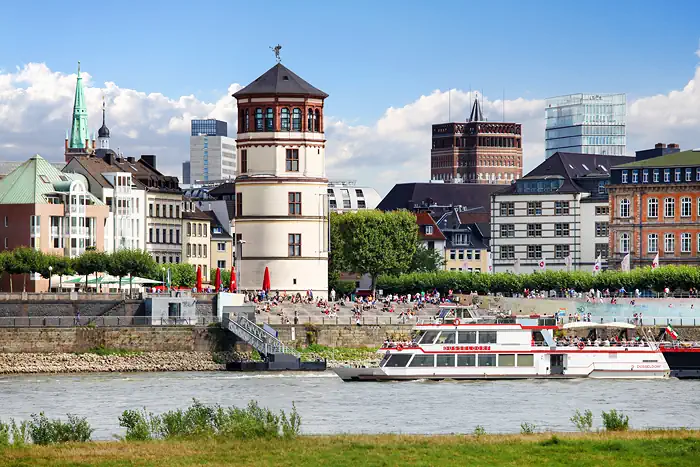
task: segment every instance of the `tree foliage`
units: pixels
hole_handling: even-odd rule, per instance
[[[196,270],[194,266],[189,264],[180,263],[178,264],[173,264],[167,265],[171,273],[171,287],[182,287],[191,288],[196,285]],[[222,281],[224,276],[222,272]]]
[[[418,242],[418,229],[414,214],[407,211],[382,212],[370,210],[331,216],[331,237],[336,239],[331,245],[331,272],[343,270],[370,275],[374,287],[377,277],[383,274],[400,274],[409,270]]]
[[[512,294],[521,293],[524,289],[548,291],[553,290],[559,291],[570,289],[582,292],[592,289],[616,291],[624,287],[628,293],[635,290],[663,292],[666,287],[673,291],[687,291],[700,285],[700,268],[688,266],[665,266],[654,270],[649,267],[634,269],[630,272],[614,271],[606,271],[596,274],[580,271],[550,271],[528,274],[496,273],[492,274],[444,271],[428,273],[414,273],[399,275],[382,275],[377,282],[377,286],[386,292],[403,294],[435,289],[443,293],[449,290],[467,292]]]
[[[436,272],[440,270],[444,264],[444,257],[435,249],[429,249],[421,244],[417,246],[414,256],[413,256],[409,270],[411,272]]]

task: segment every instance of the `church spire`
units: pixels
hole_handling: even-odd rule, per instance
[[[481,108],[479,104],[478,98],[476,98],[473,105],[470,116],[468,121],[471,122],[480,122],[485,121],[483,117],[483,114]]]
[[[89,137],[88,132],[88,117],[81,76],[80,71],[80,62],[78,62],[78,69],[75,94],[73,112],[73,119],[69,144],[68,147],[73,149],[82,148],[87,149],[88,141]]]
[[[110,132],[105,122],[106,109],[105,104],[104,96],[103,95],[102,110],[102,125],[98,132],[98,144],[100,149],[109,149],[109,144]]]

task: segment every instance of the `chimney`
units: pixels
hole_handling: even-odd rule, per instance
[[[656,144],[655,145],[655,149],[661,149],[666,148],[666,144],[662,143],[658,143]]]
[[[127,157],[127,161],[130,163],[135,163],[135,157]]]
[[[675,143],[669,143],[667,147],[670,149],[677,149],[679,148],[679,144]]]
[[[65,140],[65,149],[68,150],[69,145],[69,141],[67,137]]]
[[[140,160],[150,166],[151,168],[156,169],[156,155],[141,155],[141,156]]]
[[[109,151],[104,155],[103,159],[107,164],[112,165],[114,161],[113,154],[111,151]]]

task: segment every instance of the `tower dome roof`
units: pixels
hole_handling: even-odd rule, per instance
[[[299,96],[312,97],[324,99],[328,97],[328,94],[314,87],[280,63],[278,63],[247,86],[232,95],[237,98],[264,95],[289,96]]]
[[[101,138],[109,138],[110,136],[110,132],[105,122],[105,114],[106,112],[104,98],[103,99],[103,107],[102,111],[103,115],[103,122],[101,127],[98,131],[98,137]]]

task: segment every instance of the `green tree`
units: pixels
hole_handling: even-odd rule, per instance
[[[1,253],[0,251],[0,280],[2,277],[3,273],[7,271],[10,253],[6,251],[2,251]],[[8,272],[10,287],[12,286],[12,282],[11,277]]]
[[[196,270],[193,265],[182,263],[174,264],[169,265],[171,272],[171,286],[176,287],[184,287],[191,288],[195,286],[196,282]],[[223,279],[223,273],[222,275],[222,281]]]
[[[62,279],[64,275],[68,275],[75,274],[75,270],[73,268],[73,262],[71,258],[67,256],[53,256],[51,260],[53,267],[53,274],[58,275],[59,277],[59,290],[63,289],[62,288]]]
[[[133,249],[135,250],[120,250],[112,255],[113,261],[117,261],[117,265],[112,265],[113,270],[117,272],[120,278],[120,288],[121,286],[121,278],[126,275],[130,275],[130,292],[132,289],[133,281],[133,277],[148,277],[152,275],[154,270],[158,268],[157,264],[150,254],[146,251]]]
[[[441,270],[444,263],[444,258],[436,249],[427,249],[424,245],[420,244],[416,247],[409,269],[410,272],[435,272]]]
[[[372,288],[376,289],[376,281],[379,275],[388,273],[399,274],[406,272],[410,267],[418,242],[418,228],[415,216],[406,210],[389,212],[371,211],[367,210],[354,213],[347,213],[331,217],[331,229],[333,233],[333,222],[337,223],[340,250],[342,257],[338,259],[340,265],[352,272],[371,275],[372,281]]]
[[[221,269],[221,282],[224,287],[229,287],[231,274],[230,270]],[[210,273],[210,283],[215,286],[216,272],[216,268],[211,268]]]
[[[95,278],[97,279],[97,273],[106,271],[110,264],[110,257],[103,252],[88,250],[74,260],[74,268],[77,273],[86,277],[86,291],[90,273],[91,274],[95,274]]]
[[[23,274],[23,291],[26,291],[26,283],[27,275],[32,272],[36,272],[42,267],[43,255],[41,252],[29,247],[20,247],[13,250],[6,265],[6,269],[11,275],[16,274]],[[10,280],[10,290],[12,293],[12,280]]]

